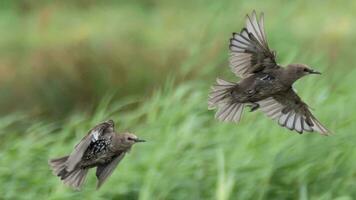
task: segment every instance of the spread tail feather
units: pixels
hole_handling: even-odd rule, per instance
[[[236,102],[232,97],[231,93],[233,89],[236,85],[236,83],[226,81],[221,79],[217,79],[216,84],[212,87],[210,92],[209,95],[208,105],[208,109],[213,109],[217,108],[217,111],[214,117],[221,121],[228,121],[239,122],[241,118],[243,112],[244,104],[242,103]]]
[[[88,169],[84,168],[78,168],[71,171],[67,171],[66,168],[66,162],[69,156],[65,156],[63,157],[49,160],[49,164],[51,167],[54,175],[59,176],[62,181],[67,185],[72,187],[76,189],[80,189],[80,188],[84,182],[88,171]]]

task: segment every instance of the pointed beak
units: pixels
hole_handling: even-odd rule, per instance
[[[319,72],[314,70],[310,70],[309,73],[312,74],[316,74],[321,75],[321,72]]]
[[[136,143],[141,142],[146,142],[146,140],[140,139],[138,138],[134,140]]]

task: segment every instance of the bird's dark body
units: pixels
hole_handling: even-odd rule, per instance
[[[105,165],[109,163],[119,155],[123,152],[115,151],[113,151],[113,149],[111,137],[102,137],[102,138],[95,141],[91,143],[90,144],[84,153],[79,163],[75,166],[74,170],[83,170],[92,168]],[[65,169],[64,169],[59,173],[63,175],[62,179],[66,178],[69,175],[67,170]]]
[[[240,103],[254,103],[284,91],[289,90],[290,86],[284,84],[282,80],[279,79],[279,77],[276,72],[271,72],[267,73],[263,72],[259,72],[241,80],[239,83],[238,82],[231,92],[232,98],[236,101]]]
[[[113,152],[111,149],[111,139],[100,139],[90,144],[88,148],[85,152],[82,159],[78,164],[79,169],[80,168],[91,168],[104,164],[111,162],[115,156],[116,156],[121,153],[119,152]]]

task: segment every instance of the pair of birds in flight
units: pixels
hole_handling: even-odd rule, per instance
[[[262,13],[258,21],[256,13],[254,10],[252,15],[246,17],[246,27],[243,28],[240,33],[234,33],[230,41],[230,67],[233,73],[242,79],[237,83],[226,81],[221,79],[217,79],[216,83],[212,88],[209,94],[208,109],[217,109],[215,117],[222,121],[240,122],[244,107],[249,106],[252,112],[259,109],[269,117],[277,121],[282,126],[300,133],[307,132],[318,132],[323,135],[327,135],[329,131],[313,116],[308,107],[295,92],[292,87],[293,83],[304,76],[311,74],[321,74],[313,70],[304,64],[291,64],[285,67],[280,66],[276,61],[276,53],[269,49],[264,28],[264,17]],[[116,133],[114,127],[114,123],[111,119],[96,126],[75,146],[73,151],[70,155],[54,159],[48,160],[54,174],[59,177],[65,184],[77,189],[80,189],[84,182],[89,169],[96,167],[96,175],[98,180],[97,189],[104,183],[125,155],[131,148],[133,144],[144,141],[133,134],[128,132],[122,133]]]

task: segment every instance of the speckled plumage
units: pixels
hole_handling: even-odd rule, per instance
[[[144,142],[144,140],[140,140],[133,134],[126,132],[117,134],[114,129],[114,123],[111,119],[96,126],[92,129],[89,132],[75,147],[73,151],[69,156],[65,156],[60,158],[52,159],[49,162],[54,174],[59,177],[65,184],[77,189],[80,189],[85,180],[86,175],[89,169],[96,167],[96,175],[98,179],[97,189],[99,188],[110,175],[125,155],[136,142]]]

